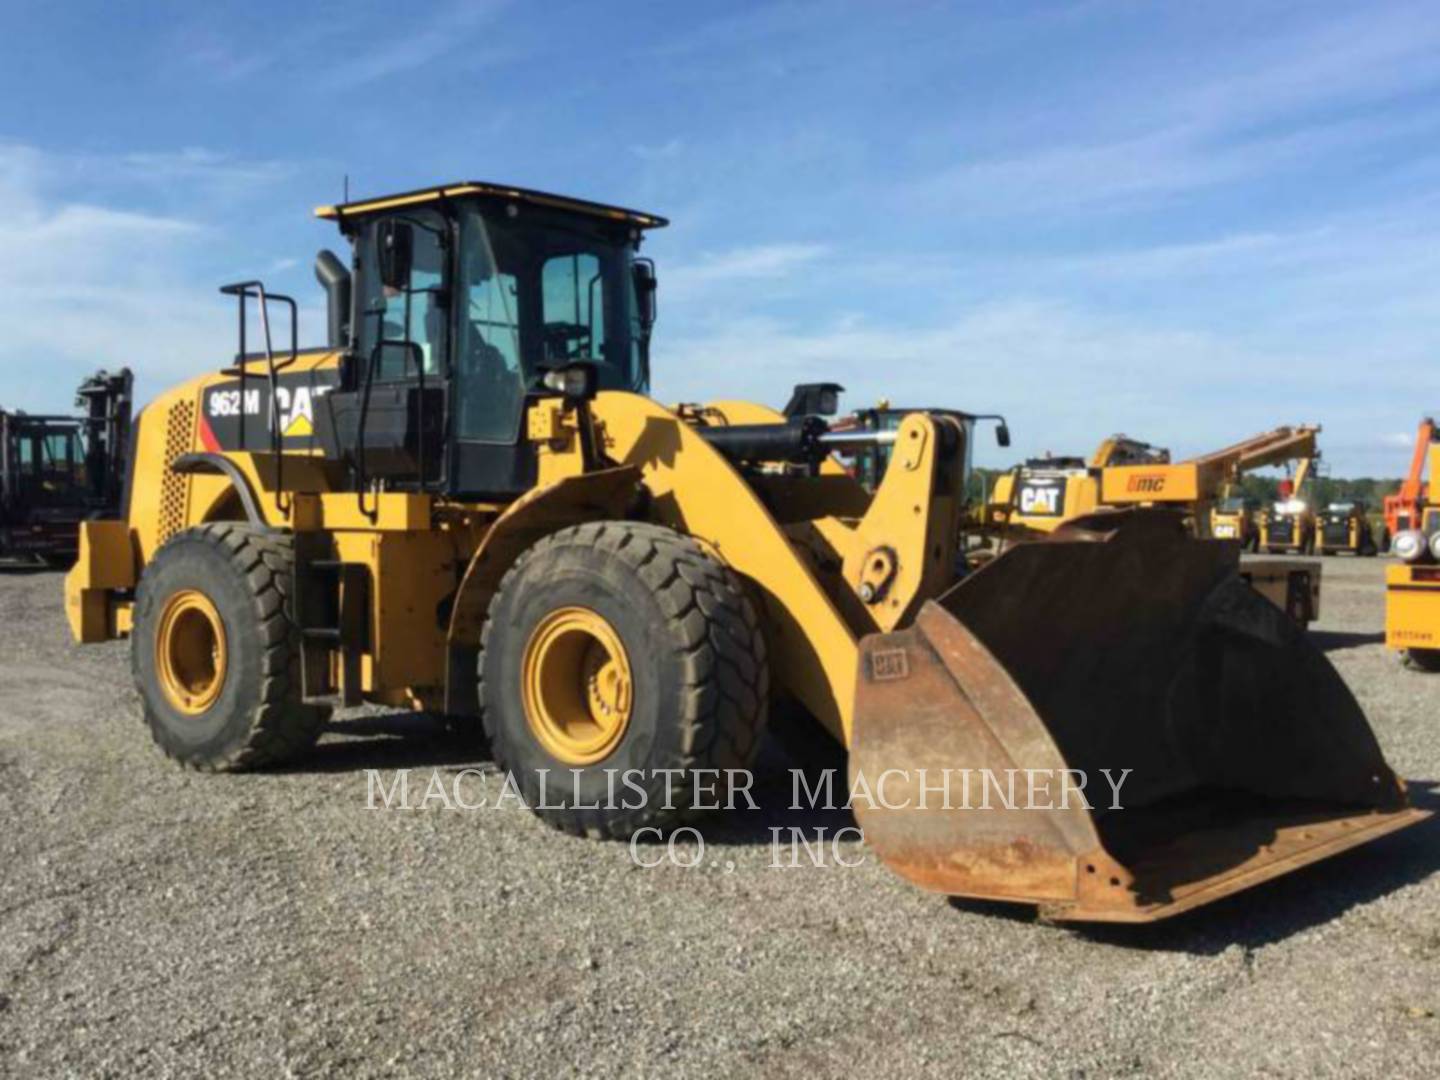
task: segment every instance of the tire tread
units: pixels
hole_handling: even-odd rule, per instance
[[[610,521],[572,525],[540,540],[517,559],[501,580],[495,599],[500,599],[534,561],[557,558],[563,550],[576,546],[602,550],[622,561],[651,591],[668,625],[680,631],[674,638],[685,680],[680,695],[684,714],[677,719],[681,734],[682,759],[669,764],[681,769],[744,769],[753,762],[760,745],[769,703],[769,678],[765,637],[759,616],[738,575],[708,554],[694,539],[659,525],[644,522]],[[667,811],[649,801],[640,809],[617,814],[569,809],[544,811],[540,816],[566,833],[626,839],[641,827],[671,825],[689,816],[677,796],[675,811]],[[491,717],[483,720],[500,769],[508,769],[504,740]],[[483,656],[496,627],[488,614],[481,633],[481,700],[485,700]]]
[[[163,726],[147,703],[143,715],[156,743],[168,757],[187,768],[208,772],[240,771],[279,764],[302,755],[315,743],[328,717],[329,709],[305,704],[300,700],[299,659],[300,632],[289,614],[289,600],[293,584],[294,542],[292,534],[264,531],[247,523],[216,522],[189,529],[170,539],[151,561],[152,566],[183,545],[204,544],[216,549],[227,560],[249,590],[263,647],[260,704],[255,708],[246,737],[223,752],[202,756],[182,754],[164,736]],[[132,670],[138,685],[144,677],[138,666],[138,652],[132,649]]]

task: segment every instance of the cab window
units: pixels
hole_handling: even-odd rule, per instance
[[[360,338],[361,356],[368,362],[374,357],[376,380],[417,378],[415,351],[407,346],[418,346],[420,367],[427,378],[444,375],[449,315],[444,302],[448,245],[445,221],[439,213],[421,210],[368,222],[360,242],[361,259],[370,272],[361,275],[367,294],[362,298]],[[403,287],[384,286],[378,272],[380,236],[386,221],[400,221],[412,227],[412,265]]]
[[[594,253],[585,252],[548,257],[543,264],[542,279],[543,326],[545,358],[551,365],[580,360],[595,362],[602,361],[601,348],[606,340],[602,268],[599,258]]]

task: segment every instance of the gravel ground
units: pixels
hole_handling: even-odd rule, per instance
[[[908,888],[871,858],[852,868],[771,869],[766,827],[785,817],[739,813],[707,821],[703,866],[638,869],[625,848],[551,833],[523,810],[367,810],[367,769],[410,769],[414,802],[435,770],[447,781],[470,761],[428,718],[367,713],[342,719],[296,770],[219,778],[189,775],[163,761],[142,730],[124,643],[77,649],[66,638],[58,574],[13,572],[0,578],[0,1075],[159,1075],[726,1074],[745,1069],[780,1075],[1434,1075],[1440,1051],[1440,828],[1422,826],[1167,924],[1101,932],[1049,927],[1009,908],[955,905]],[[1361,700],[1393,765],[1405,776],[1440,779],[1440,677],[1404,672],[1380,644],[1382,560],[1327,559],[1320,640]]]

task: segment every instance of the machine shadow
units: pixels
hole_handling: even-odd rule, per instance
[[[340,717],[327,724],[317,745],[302,759],[274,770],[287,773],[331,773],[360,771],[369,769],[456,768],[478,767],[490,761],[489,752],[477,730],[458,729],[437,714],[393,711]]]
[[[1412,804],[1437,815],[1396,833],[1166,921],[1150,924],[1071,924],[1066,929],[1092,941],[1133,949],[1212,955],[1236,945],[1248,950],[1275,943],[1315,926],[1331,922],[1357,906],[1369,903],[1408,885],[1416,884],[1440,871],[1440,789],[1433,781],[1411,782]]]
[[[757,807],[751,809],[737,791],[733,809],[717,811],[706,816],[703,829],[707,844],[738,846],[767,846],[777,843],[789,846],[793,837],[827,844],[845,829],[857,830],[845,838],[857,840],[861,837],[852,812],[845,806],[848,790],[844,760],[827,768],[804,768],[775,744],[767,740],[752,771],[753,780],[750,792]]]
[[[1151,924],[1057,924],[1053,928],[1104,945],[1138,950],[1213,955],[1237,945],[1247,950],[1273,944],[1440,872],[1440,784],[1428,781],[1411,784],[1412,803],[1436,816],[1404,830],[1174,918]],[[844,805],[847,787],[843,768],[829,777],[834,800],[811,795],[822,792],[823,777],[815,770],[801,770],[784,751],[768,741],[752,771],[750,793],[757,807],[751,810],[737,790],[735,809],[706,813],[697,822],[708,845],[745,847],[770,845],[789,844],[792,834],[827,843],[839,832],[855,827],[855,818]],[[416,768],[458,769],[494,766],[479,734],[457,729],[439,715],[396,711],[343,717],[331,723],[309,757],[277,771],[304,774]],[[1030,905],[952,897],[947,902],[956,911],[1012,922],[1039,922],[1035,907]],[[715,792],[723,804],[725,792],[723,780]]]
[[[1316,648],[1326,653],[1375,644],[1382,644],[1385,639],[1384,631],[1362,632],[1319,630],[1311,629],[1306,636]]]

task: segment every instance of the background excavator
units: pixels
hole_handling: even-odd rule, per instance
[[[1089,513],[1105,505],[1155,504],[1175,495],[1179,501],[1194,501],[1180,496],[1181,490],[1193,485],[1194,479],[1183,466],[1179,472],[1170,471],[1170,452],[1119,433],[1104,440],[1087,460],[1079,457],[1048,455],[1031,459],[997,479],[990,501],[990,521],[1010,529],[1049,533],[1066,521]],[[1130,497],[1141,493],[1130,489],[1131,475],[1112,474],[1107,485],[1105,471],[1129,467],[1142,467],[1150,470],[1136,486],[1144,488],[1145,500]]]
[[[239,306],[237,351],[149,404],[135,426],[130,493],[114,518],[83,523],[79,559],[66,580],[66,613],[78,642],[129,637],[136,685],[153,740],[180,765],[212,772],[270,765],[303,756],[333,708],[365,702],[438,711],[479,732],[539,817],[575,835],[621,838],[682,823],[712,796],[715,773],[754,761],[773,702],[802,709],[848,751],[848,786],[868,846],[908,881],[946,893],[1034,904],[1052,918],[1146,922],[1198,906],[1422,820],[1381,751],[1359,705],[1321,651],[1240,578],[1237,545],[1194,538],[1170,513],[1141,509],[1089,514],[968,572],[956,559],[967,485],[968,428],[944,410],[915,409],[893,427],[835,432],[824,414],[728,400],[669,408],[648,397],[657,274],[637,250],[659,216],[507,185],[470,181],[320,209],[350,243],[350,259],[322,252],[316,270],[328,296],[328,345],[299,349],[296,301],[246,281],[222,290]],[[857,440],[891,448],[884,475],[871,493],[831,457]],[[1046,788],[1003,798],[987,787],[1021,776]],[[1115,800],[1101,770],[1124,779]]]
[[[997,481],[991,504],[1011,528],[1049,532],[1064,521],[1103,507],[1166,506],[1183,511],[1191,517],[1198,535],[1214,535],[1213,524],[1230,525],[1228,518],[1214,515],[1241,474],[1284,461],[1313,454],[1319,426],[1280,427],[1195,458],[1172,464],[1170,451],[1119,434],[1103,441],[1087,463],[1077,458],[1033,458]],[[1241,539],[1227,530],[1219,535]]]
[[[1034,458],[997,480],[991,505],[986,508],[986,526],[1004,543],[1052,532],[1067,521],[1099,510],[1138,506],[1168,508],[1183,515],[1196,535],[1238,540],[1246,547],[1246,528],[1253,528],[1250,551],[1263,540],[1258,525],[1252,525],[1244,504],[1233,510],[1226,501],[1241,474],[1296,458],[1307,459],[1317,454],[1318,426],[1300,425],[1280,427],[1186,461],[1171,463],[1169,451],[1119,434],[1103,441],[1088,462],[1070,458]],[[1321,576],[1319,564],[1312,561],[1243,560],[1241,571],[1253,587],[1303,627],[1319,617]]]

